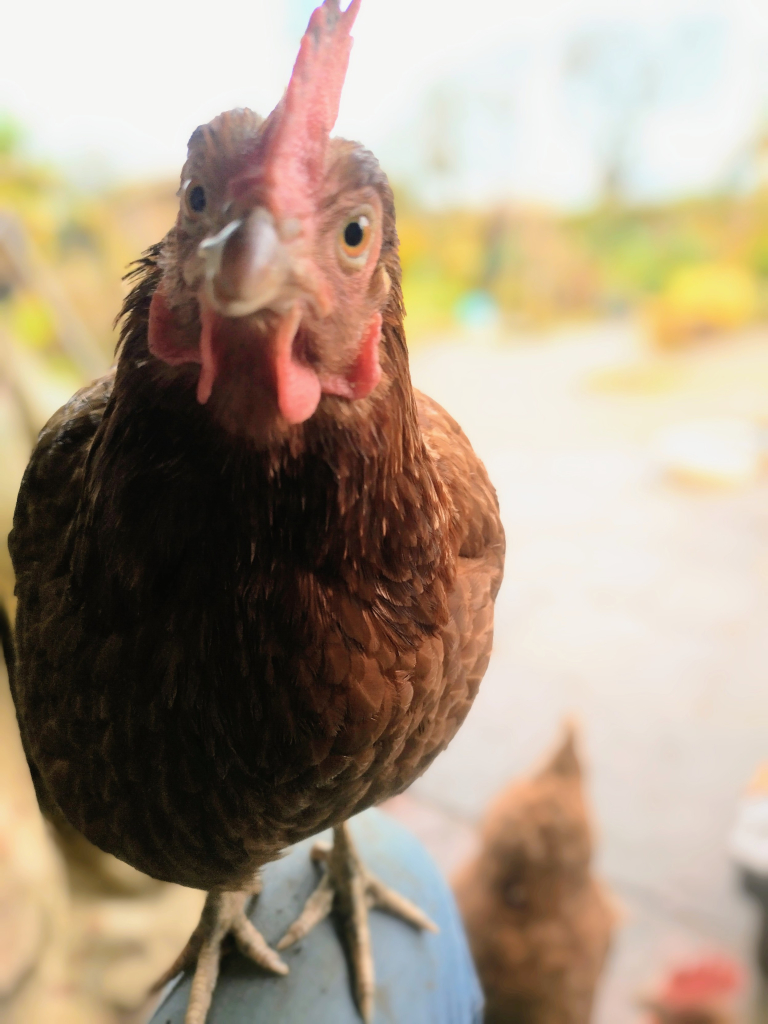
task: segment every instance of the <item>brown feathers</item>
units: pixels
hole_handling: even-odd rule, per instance
[[[590,872],[592,841],[573,729],[569,726],[561,744],[546,765],[532,777],[512,784],[495,799],[483,822],[481,854],[458,874],[454,887],[486,998],[486,1024],[589,1024],[596,984],[604,965],[615,917],[609,898]]]
[[[449,742],[471,705],[490,655],[494,600],[501,581],[504,542],[495,495],[484,469],[457,425],[439,406],[413,391],[409,377],[392,194],[374,158],[350,143],[332,143],[329,177],[342,205],[348,184],[375,192],[382,211],[381,244],[365,303],[382,303],[381,384],[360,402],[325,393],[314,415],[298,425],[279,424],[247,375],[229,383],[223,370],[206,405],[196,399],[200,364],[162,361],[149,352],[147,334],[152,299],[161,283],[180,330],[200,331],[198,302],[185,285],[184,264],[199,243],[184,219],[138,263],[124,308],[118,370],[75,396],[44,428],[22,483],[10,545],[18,582],[18,664],[14,692],[24,742],[41,800],[52,813],[61,813],[92,842],[152,875],[196,887],[235,886],[285,847],[407,787]],[[235,151],[261,129],[253,114],[234,112],[194,138],[190,156],[225,169],[233,154],[215,140],[223,125]],[[327,317],[317,329],[318,358],[333,359],[334,339],[354,336],[354,325]],[[273,314],[268,310],[252,318],[254,360],[268,339]],[[221,346],[238,323],[221,317]]]

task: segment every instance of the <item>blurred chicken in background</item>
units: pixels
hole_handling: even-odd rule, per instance
[[[535,775],[513,783],[494,800],[482,825],[482,852],[459,872],[453,884],[486,998],[485,1024],[586,1024],[590,1019],[596,987],[604,966],[617,916],[609,894],[591,873],[592,837],[574,726],[568,725],[557,751]]]

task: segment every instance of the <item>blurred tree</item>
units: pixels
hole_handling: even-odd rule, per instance
[[[593,135],[600,180],[599,191],[603,206],[621,205],[625,197],[637,133],[644,117],[654,98],[658,68],[657,60],[639,34],[622,26],[597,29],[583,33],[574,39],[566,52],[565,63],[566,80],[580,93],[584,93],[592,109]]]
[[[757,191],[768,195],[768,110],[764,110],[752,135],[736,153],[726,170],[723,182],[725,191],[730,194],[740,194]]]
[[[642,137],[650,116],[664,107],[701,100],[714,86],[722,69],[724,27],[716,17],[698,16],[677,22],[660,34],[638,24],[608,23],[578,32],[566,46],[564,57],[564,80],[572,101],[590,127],[599,177],[599,196],[604,206],[620,205],[640,186],[643,170]]]

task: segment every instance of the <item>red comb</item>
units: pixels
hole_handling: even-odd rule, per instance
[[[277,217],[300,217],[312,210],[312,199],[321,180],[328,140],[337,117],[352,44],[350,32],[360,6],[360,0],[353,0],[344,12],[340,11],[339,0],[326,0],[312,14],[301,44],[286,93],[270,117],[267,150],[262,159],[261,177],[267,189],[270,206]]]

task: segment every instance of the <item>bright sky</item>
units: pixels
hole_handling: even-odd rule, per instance
[[[571,206],[590,201],[599,185],[598,154],[618,124],[630,125],[626,178],[636,195],[659,195],[713,187],[730,176],[768,109],[768,2],[762,0],[420,0],[363,0],[337,132],[367,143],[394,177],[407,178],[433,201],[491,201],[512,195]],[[90,174],[125,178],[178,173],[193,127],[228,107],[247,104],[264,113],[274,105],[286,83],[312,0],[186,0],[131,0],[123,5],[103,0],[32,0],[5,5],[0,59],[0,106],[27,125],[32,150]],[[573,71],[574,55],[586,48],[594,56],[586,71]],[[644,102],[632,105],[638,82],[650,81]]]

